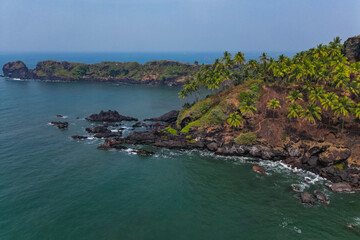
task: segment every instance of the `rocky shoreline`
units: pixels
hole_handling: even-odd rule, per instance
[[[187,134],[169,131],[169,129],[176,129],[176,121],[179,111],[172,111],[156,118],[151,118],[158,121],[153,124],[146,124],[142,122],[138,122],[133,125],[133,130],[138,127],[142,127],[147,130],[141,131],[133,131],[127,136],[123,138],[121,130],[114,132],[110,131],[107,127],[122,121],[138,121],[138,119],[130,117],[122,116],[118,112],[109,110],[108,112],[101,111],[99,114],[94,114],[85,119],[91,121],[102,122],[104,125],[86,128],[87,132],[93,134],[97,138],[102,138],[106,140],[98,149],[105,150],[109,149],[128,150],[127,145],[133,145],[150,146],[162,148],[191,150],[196,149],[202,151],[208,151],[218,155],[231,156],[251,157],[265,160],[280,161],[294,168],[301,169],[312,172],[332,182],[330,186],[331,190],[335,192],[347,192],[355,190],[360,190],[360,168],[349,166],[345,164],[339,165],[347,160],[351,155],[351,149],[344,147],[340,147],[321,141],[317,141],[294,139],[292,142],[282,146],[270,146],[261,142],[257,142],[251,145],[240,145],[231,140],[227,140],[223,129],[219,128],[207,129],[191,128]],[[75,135],[71,138],[78,140],[83,140],[88,137]],[[140,152],[142,156],[153,154],[140,148]],[[264,171],[260,168],[254,170],[260,173]]]

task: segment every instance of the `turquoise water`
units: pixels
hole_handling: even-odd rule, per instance
[[[150,157],[142,157],[121,151],[103,151],[95,149],[103,141],[99,140],[73,141],[70,136],[76,134],[85,134],[84,128],[91,125],[82,118],[102,109],[116,109],[122,114],[142,119],[159,115],[173,109],[178,109],[184,103],[177,98],[177,88],[89,83],[60,83],[6,80],[0,78],[0,239],[216,239],[360,239],[360,194],[332,194],[324,185],[324,181],[311,174],[291,171],[277,162],[260,161],[236,157],[217,157],[211,154],[197,151],[179,151],[156,149],[156,154]],[[299,203],[298,194],[290,189],[291,184],[296,184],[310,191],[319,188],[329,196],[331,204],[327,206],[322,205],[306,206]],[[61,131],[47,123],[56,120],[55,114],[66,115],[70,125],[68,130]],[[256,174],[252,170],[253,164],[259,164],[266,169],[267,175]],[[348,223],[358,228],[354,230],[347,228]],[[312,179],[314,183],[307,183],[305,177]]]

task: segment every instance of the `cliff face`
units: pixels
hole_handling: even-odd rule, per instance
[[[19,78],[24,79],[28,79],[33,78],[33,74],[32,71],[30,71],[22,61],[18,61],[14,62],[10,62],[4,65],[3,68],[3,72],[5,77]]]
[[[74,63],[66,62],[67,61],[60,62],[53,60],[39,62],[34,70],[29,70],[24,63],[20,61],[14,62],[10,62],[4,65],[3,69],[5,77],[9,77],[26,79],[30,79],[66,81],[90,81],[113,82],[119,82],[140,84],[161,85],[181,85],[186,76],[190,76],[196,73],[200,68],[200,66],[171,61],[152,61],[144,64],[140,64],[135,62],[103,62],[95,64]]]
[[[348,59],[349,61],[353,62],[360,61],[360,35],[347,39],[344,43],[344,54]]]

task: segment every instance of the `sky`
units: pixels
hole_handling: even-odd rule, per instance
[[[345,40],[349,37],[360,34],[360,0],[176,0],[0,0],[0,52],[176,52],[235,51],[294,51],[305,50],[321,43],[329,43],[336,35]]]

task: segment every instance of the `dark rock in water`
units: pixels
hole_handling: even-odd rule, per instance
[[[132,126],[133,128],[142,127],[148,127],[148,125],[146,123],[138,122],[133,125]]]
[[[33,74],[26,66],[22,61],[18,61],[14,62],[10,62],[6,63],[3,67],[4,76],[7,77],[24,79],[28,79],[33,77]]]
[[[313,196],[309,193],[307,192],[302,192],[300,198],[302,203],[309,204],[314,204],[314,200]]]
[[[63,118],[63,116],[61,115],[56,115],[57,118]]]
[[[145,121],[159,121],[171,123],[176,122],[178,116],[180,111],[176,110],[173,110],[159,117],[147,119],[143,120]]]
[[[325,194],[319,190],[315,190],[314,193],[314,194],[317,199],[318,200],[325,204],[329,203],[328,202],[327,198]]]
[[[111,130],[107,129],[107,127],[103,126],[97,126],[93,127],[84,129],[89,133],[111,133]]]
[[[343,49],[344,54],[348,59],[351,63],[352,62],[360,61],[360,35],[358,36],[349,38],[344,42]]]
[[[72,139],[79,140],[84,140],[88,138],[89,137],[77,135],[75,135],[70,137],[74,138]]]
[[[302,191],[301,187],[295,185],[291,185],[291,189],[296,192],[301,192]]]
[[[266,172],[265,169],[264,169],[259,166],[255,165],[254,167],[253,165],[253,170],[258,173],[263,174],[267,173]]]
[[[131,121],[138,121],[138,119],[131,117],[121,115],[116,111],[112,111],[110,110],[106,112],[102,111],[98,114],[93,114],[86,118],[86,120],[90,121],[101,122],[112,122]]]
[[[68,127],[68,122],[51,122],[51,124],[56,126],[60,129],[67,129]]]
[[[122,135],[122,133],[120,132],[113,132],[109,131],[111,132],[101,133],[97,133],[93,136],[96,138],[104,138],[117,137],[121,137]]]
[[[334,183],[330,185],[331,190],[334,192],[351,192],[352,190],[352,189],[349,183],[345,182],[340,182],[338,183]]]
[[[138,155],[141,156],[149,156],[155,153],[142,149],[133,151],[134,152]]]

